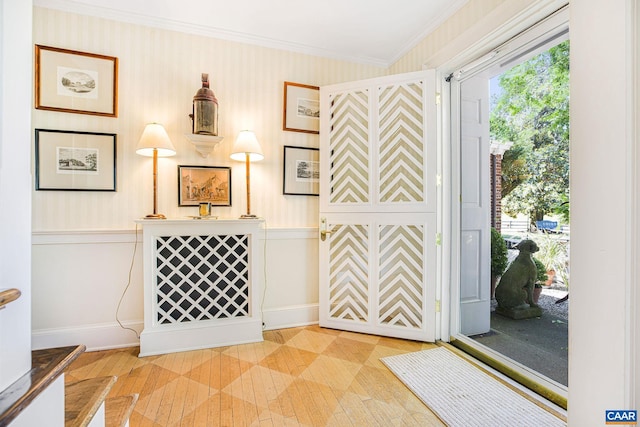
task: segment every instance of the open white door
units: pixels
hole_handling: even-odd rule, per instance
[[[460,105],[460,124],[461,128],[460,145],[461,169],[460,173],[461,191],[460,289],[460,332],[468,336],[489,332],[490,326],[490,192],[489,158],[490,154],[489,127],[489,79],[480,75],[465,80],[459,83]]]
[[[320,325],[325,327],[425,341],[435,341],[436,311],[436,131],[435,72],[427,71],[322,87],[320,145],[321,166],[320,199],[321,235],[320,248]]]

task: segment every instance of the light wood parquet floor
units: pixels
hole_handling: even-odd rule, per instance
[[[72,364],[66,374],[66,381],[111,375],[119,377],[108,397],[139,393],[139,399],[130,420],[130,427],[186,426],[444,426],[442,422],[379,361],[383,357],[434,348],[432,344],[326,329],[314,326],[264,332],[264,342],[138,358],[139,347],[84,353]]]

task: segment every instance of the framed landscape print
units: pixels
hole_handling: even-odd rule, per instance
[[[117,97],[118,59],[114,57],[51,47],[35,45],[35,105],[36,109],[114,117],[117,117]]]
[[[178,194],[179,206],[197,206],[202,202],[210,202],[212,206],[231,206],[231,167],[201,166],[186,166],[180,165],[178,168]]]
[[[35,129],[36,190],[107,191],[116,191],[116,134],[66,131],[58,130]]]
[[[283,194],[288,195],[300,195],[319,196],[319,149],[315,148],[284,146]]]
[[[308,133],[318,134],[319,130],[320,114],[319,87],[289,82],[284,82],[284,101],[283,124],[283,130]]]

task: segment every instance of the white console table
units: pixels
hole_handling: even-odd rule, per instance
[[[140,357],[144,356],[262,341],[262,324],[260,305],[264,278],[262,274],[264,258],[263,232],[263,220],[257,219],[169,219],[165,220],[137,220],[143,230],[144,308],[144,328],[140,337]]]

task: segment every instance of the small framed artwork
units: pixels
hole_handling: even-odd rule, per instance
[[[35,129],[35,138],[36,190],[99,191],[116,191],[116,134],[40,129]]]
[[[283,124],[283,130],[308,133],[319,134],[319,129],[320,105],[319,98],[319,87],[289,82],[284,82],[284,101]]]
[[[179,206],[197,206],[202,202],[210,202],[212,206],[231,206],[231,167],[201,166],[188,166],[180,165],[178,168],[178,194]]]
[[[114,57],[51,47],[35,45],[35,109],[113,117],[117,117],[117,99],[118,59]]]
[[[288,195],[298,195],[319,196],[319,149],[302,147],[284,146],[283,194]]]

